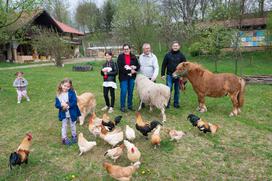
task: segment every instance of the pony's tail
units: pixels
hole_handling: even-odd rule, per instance
[[[244,102],[245,87],[246,83],[244,79],[240,78],[240,81],[239,81],[241,85],[240,91],[238,95],[238,100],[239,108],[243,106]]]

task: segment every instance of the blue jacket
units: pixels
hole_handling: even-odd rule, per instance
[[[79,116],[81,116],[80,110],[79,109],[77,105],[77,98],[75,92],[73,90],[69,90],[68,92],[68,96],[69,102],[68,101],[69,107],[69,111],[71,118],[71,119],[73,122],[76,121]],[[61,103],[59,99],[56,96],[55,103],[55,107],[59,109],[59,113],[58,116],[60,121],[61,121],[66,118],[66,115],[64,111],[62,111]]]

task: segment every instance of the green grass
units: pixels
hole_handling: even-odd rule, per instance
[[[272,114],[272,87],[268,85],[250,85],[246,86],[245,104],[239,117],[227,117],[231,110],[231,103],[228,97],[218,99],[206,98],[208,113],[201,114],[196,112],[197,98],[189,83],[185,93],[180,94],[181,108],[177,109],[172,108],[166,111],[167,119],[165,127],[186,131],[188,135],[178,142],[170,142],[166,132],[162,132],[162,142],[161,147],[156,149],[138,133],[135,142],[142,154],[140,169],[133,176],[133,180],[214,180],[272,180],[272,124],[271,120]],[[102,90],[102,79],[100,75],[100,67],[103,62],[95,62],[93,72],[72,72],[72,65],[67,65],[63,68],[57,68],[53,66],[28,69],[24,69],[25,77],[29,82],[28,93],[32,102],[24,101],[18,105],[16,99],[16,92],[12,85],[15,70],[0,71],[0,116],[1,120],[0,135],[0,180],[102,180],[107,181],[111,179],[101,165],[105,160],[112,161],[104,158],[103,153],[111,147],[101,139],[93,137],[89,132],[87,123],[82,126],[77,125],[77,132],[83,132],[87,140],[97,140],[97,147],[80,157],[77,145],[69,147],[61,145],[60,131],[61,125],[57,118],[57,109],[53,107],[56,88],[59,81],[66,77],[72,78],[75,88],[78,93],[89,91],[95,93],[97,100],[97,116],[103,115],[100,110],[104,105]],[[11,171],[8,167],[9,154],[16,149],[27,131],[33,131],[33,144],[29,159],[29,164],[18,167]],[[272,64],[267,57],[257,53],[251,63],[245,58],[239,65],[243,73],[248,75],[257,74],[271,74]],[[195,128],[185,119],[189,113],[195,113],[212,123],[220,124],[221,128],[218,133],[213,136],[209,134],[204,134]],[[233,72],[234,62],[228,58],[219,61],[219,72]],[[146,107],[141,112],[146,120],[161,119],[159,110],[154,110],[151,114]],[[134,113],[129,112],[124,114],[124,121],[119,125],[123,128],[127,124],[133,127]],[[196,60],[212,71],[214,63],[205,57],[198,57]],[[116,109],[112,117],[122,113],[118,110],[120,89],[118,88],[116,94]],[[116,162],[120,165],[125,166],[130,164],[125,154]],[[139,101],[135,92],[134,101],[134,108]]]

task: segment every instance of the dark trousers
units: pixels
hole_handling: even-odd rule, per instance
[[[115,97],[115,89],[111,87],[103,87],[104,98],[107,106],[110,107],[114,107]],[[108,94],[109,94],[110,91],[111,101],[111,103],[110,103]]]

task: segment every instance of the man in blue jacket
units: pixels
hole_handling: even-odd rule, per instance
[[[167,70],[166,75],[166,84],[170,89],[172,93],[172,91],[173,83],[174,85],[174,106],[175,108],[179,108],[180,107],[179,102],[179,78],[173,78],[172,74],[176,69],[177,65],[183,62],[186,62],[186,58],[185,57],[180,50],[180,46],[179,42],[175,41],[174,41],[171,46],[171,51],[169,51],[165,56],[162,65],[161,72],[161,76],[164,81],[165,79],[165,70]],[[170,99],[167,106],[168,109],[170,107],[170,103],[171,97]]]

